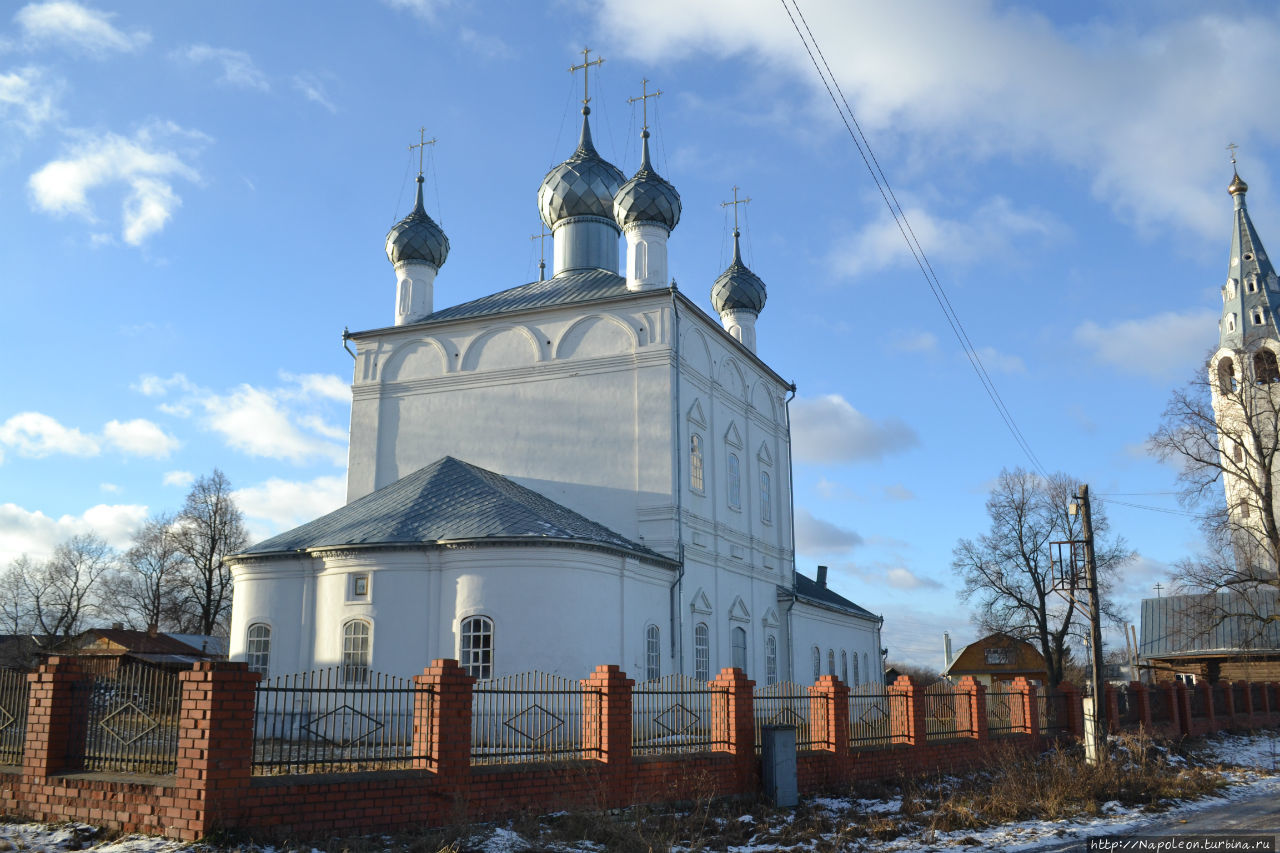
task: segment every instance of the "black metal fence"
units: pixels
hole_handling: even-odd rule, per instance
[[[893,744],[891,722],[894,717],[904,719],[907,712],[907,695],[898,693],[890,694],[883,685],[868,683],[851,689],[849,696],[849,744],[852,749],[871,749],[889,746]]]
[[[728,746],[714,741],[714,715],[717,703],[727,708],[728,691],[724,688],[715,688],[709,683],[678,674],[636,684],[632,692],[632,755],[644,755],[708,751],[718,746]]]
[[[414,719],[429,732],[435,690],[417,686],[412,680],[370,671],[360,683],[344,682],[342,666],[313,671],[280,676],[257,684],[255,700],[254,746],[252,766],[254,774],[284,774],[393,769],[413,766],[414,761],[429,759],[429,738],[423,736],[415,750]]]
[[[23,760],[29,686],[26,672],[14,670],[0,670],[0,764],[9,765],[21,765]]]
[[[585,702],[602,702],[604,693],[597,689],[583,687],[580,681],[542,672],[529,672],[475,683],[472,696],[472,764],[491,764],[570,760],[597,756],[595,750],[584,749],[582,720]]]
[[[1023,697],[1021,693],[1009,691],[1006,685],[996,684],[986,694],[986,711],[988,734],[992,736],[1001,736],[1025,730]]]
[[[960,703],[969,701],[967,695],[958,695],[953,686],[948,681],[939,681],[924,687],[926,741],[945,741],[973,735],[973,722],[968,713],[960,713]]]
[[[1148,704],[1152,723],[1171,722],[1171,708],[1167,693],[1162,685],[1154,685],[1148,688]]]
[[[78,716],[71,730],[84,732],[83,742],[73,736],[68,743],[68,758],[73,762],[81,759],[84,770],[163,775],[176,771],[180,693],[178,674],[141,665],[132,665],[76,682],[73,691]]]
[[[1049,689],[1046,685],[1042,685],[1037,688],[1038,707],[1040,731],[1043,736],[1055,736],[1070,734],[1070,721],[1067,695],[1060,691]]]
[[[1225,684],[1220,682],[1211,686],[1210,691],[1213,704],[1213,710],[1215,718],[1225,718],[1227,714],[1226,690],[1230,688]]]
[[[801,750],[811,749],[814,743],[811,731],[810,718],[811,701],[809,689],[801,685],[788,681],[757,688],[753,696],[753,709],[756,751],[761,752],[763,748],[762,730],[766,726],[791,726],[796,728],[796,747]]]
[[[1195,685],[1188,685],[1186,689],[1189,698],[1190,716],[1202,718],[1207,716],[1207,711],[1204,693],[1199,684]]]

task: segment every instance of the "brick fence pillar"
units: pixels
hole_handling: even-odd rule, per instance
[[[736,767],[733,790],[721,792],[727,794],[744,793],[754,790],[754,773],[756,765],[753,699],[754,681],[748,679],[742,670],[735,668],[723,668],[711,685],[713,691],[713,751],[732,753]]]
[[[1178,680],[1174,685],[1177,707],[1179,730],[1185,737],[1193,734],[1193,724],[1191,706],[1191,694],[1187,684]]]
[[[1149,690],[1146,686],[1137,681],[1130,681],[1129,688],[1130,701],[1136,712],[1137,721],[1140,727],[1149,732],[1152,728],[1152,721]]]
[[[1023,677],[1017,677],[1012,684],[1012,690],[1020,700],[1020,708],[1015,707],[1013,719],[1015,730],[1030,737],[1032,748],[1038,752],[1040,748],[1041,736],[1039,722],[1040,718],[1039,701],[1036,686]],[[1020,722],[1018,716],[1019,710],[1021,717]]]
[[[1119,731],[1120,723],[1118,692],[1111,684],[1104,683],[1103,688],[1107,722],[1108,726],[1108,732],[1113,734]]]
[[[1154,684],[1150,689],[1154,691],[1159,691],[1163,694],[1167,718],[1166,722],[1171,726],[1181,731],[1182,719],[1181,701],[1174,681]]]
[[[1194,689],[1199,690],[1202,698],[1205,711],[1204,717],[1208,723],[1208,730],[1212,731],[1216,729],[1216,710],[1214,705],[1213,686],[1205,682],[1199,682],[1190,686]]]
[[[167,808],[164,823],[167,835],[188,840],[203,837],[216,828],[233,826],[239,816],[239,804],[247,793],[251,777],[254,736],[254,712],[255,686],[261,675],[249,671],[244,662],[199,661],[192,669],[179,673],[181,694],[179,720],[175,805]]]
[[[1270,715],[1276,710],[1272,702],[1271,693],[1273,685],[1268,682],[1262,682],[1260,691],[1262,699],[1262,704],[1261,713],[1264,714],[1264,724],[1270,723]]]
[[[631,761],[632,729],[632,689],[635,683],[616,665],[599,665],[589,678],[582,680],[584,709],[582,732],[584,751],[589,757],[593,751],[597,759],[613,766],[625,767]]]
[[[441,795],[454,801],[454,812],[465,807],[470,788],[472,736],[472,687],[476,679],[467,673],[452,659],[435,659],[420,676],[415,677],[415,682],[434,691],[430,730],[427,746],[427,769],[435,772]]]
[[[43,777],[82,767],[87,717],[87,692],[76,688],[89,680],[75,658],[53,656],[28,676],[29,690],[23,759],[23,775]]]
[[[1058,691],[1063,694],[1063,705],[1067,718],[1066,727],[1071,736],[1081,740],[1084,736],[1084,719],[1081,692],[1072,682],[1063,681],[1058,684]]]
[[[1229,681],[1220,681],[1215,687],[1222,692],[1224,701],[1225,717],[1225,727],[1234,728],[1238,711],[1236,707],[1234,682]]]
[[[849,688],[832,675],[824,675],[810,689],[810,738],[813,749],[833,753],[840,757],[849,754]]]
[[[956,684],[955,693],[957,730],[964,736],[984,741],[989,739],[989,723],[987,715],[987,699],[985,686],[978,682],[971,676],[965,676]]]
[[[1246,723],[1249,727],[1253,727],[1253,720],[1254,708],[1252,684],[1244,680],[1237,682],[1243,686],[1243,707],[1236,710],[1245,717]]]
[[[892,743],[914,746],[923,746],[926,742],[926,729],[925,725],[926,713],[923,689],[910,676],[902,675],[885,690],[889,697],[890,711],[890,730]]]

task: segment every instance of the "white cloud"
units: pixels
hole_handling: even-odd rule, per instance
[[[942,218],[918,206],[907,206],[906,213],[917,239],[934,262],[944,258],[954,265],[966,265],[989,259],[995,255],[1009,255],[1015,242],[1024,241],[1030,236],[1048,237],[1059,228],[1047,214],[1016,211],[1006,198],[997,197],[989,200],[972,212],[968,220]],[[887,212],[861,229],[838,241],[831,251],[831,265],[838,274],[851,277],[880,271],[890,267],[916,264],[897,225]]]
[[[7,566],[12,560],[25,553],[36,561],[48,558],[59,543],[76,534],[95,532],[117,549],[127,547],[134,531],[147,519],[148,507],[141,505],[95,505],[79,516],[65,515],[55,519],[37,511],[31,511],[12,503],[0,504],[0,567]]]
[[[346,450],[344,446],[311,435],[299,428],[287,407],[270,392],[245,384],[226,395],[211,394],[198,400],[205,413],[204,424],[222,436],[227,444],[250,455],[285,460],[301,464],[320,457],[340,466],[346,462]]]
[[[816,517],[804,507],[797,507],[795,515],[795,526],[796,548],[798,552],[813,556],[835,555],[845,553],[863,544],[863,537],[856,532],[833,523]]]
[[[120,486],[114,483],[104,482],[99,487],[101,491],[113,494],[120,493],[122,490]]]
[[[897,589],[907,590],[928,589],[939,589],[943,586],[933,579],[919,575],[904,567],[890,567],[885,573],[885,578],[889,585]]]
[[[259,485],[234,491],[233,496],[241,510],[250,521],[256,538],[264,538],[322,516],[344,505],[346,489],[345,476],[322,476],[310,481],[302,482],[272,478]]]
[[[435,20],[437,12],[451,4],[454,0],[382,0],[388,6],[394,9],[406,11],[424,20],[431,22]]]
[[[168,486],[175,486],[184,488],[194,483],[195,477],[192,472],[181,470],[173,470],[165,473],[163,477],[163,485]]]
[[[45,414],[34,412],[24,412],[12,416],[0,426],[0,443],[16,450],[23,457],[40,458],[54,454],[64,454],[82,457],[96,456],[100,451],[99,441],[95,437],[84,434],[80,430],[63,426],[55,419]]]
[[[512,55],[512,51],[509,45],[502,39],[495,35],[478,32],[468,27],[461,27],[458,31],[458,37],[462,43],[469,46],[479,55],[488,59],[499,59],[506,58]]]
[[[14,19],[22,30],[24,39],[28,45],[59,44],[75,48],[94,56],[103,56],[111,52],[134,52],[149,43],[151,35],[138,29],[127,34],[111,24],[114,15],[98,11],[68,0],[57,0],[53,2],[27,4],[15,14]]]
[[[1222,150],[1224,127],[1244,146],[1280,142],[1280,126],[1270,119],[1280,110],[1280,87],[1240,84],[1255,78],[1280,50],[1280,16],[1267,4],[1253,10],[1197,5],[1154,5],[1153,12],[1112,24],[1094,18],[1059,27],[1039,10],[996,2],[939,3],[914,0],[892,3],[810,0],[804,11],[865,131],[891,146],[897,133],[918,140],[925,156],[954,151],[977,160],[1008,155],[1043,158],[1080,171],[1094,195],[1140,226],[1178,225],[1215,237],[1220,227],[1223,162],[1205,153]],[[773,75],[789,76],[807,86],[833,133],[843,133],[796,34],[773,0],[653,0],[645,5],[645,26],[636,27],[634,2],[607,0],[594,6],[605,39],[632,56],[674,62],[691,53],[745,57]]]
[[[884,487],[883,492],[886,499],[896,501],[908,501],[913,500],[917,497],[910,489],[901,484],[893,484]]]
[[[833,394],[815,398],[797,398],[792,405],[792,441],[796,459],[805,462],[844,462],[881,459],[887,454],[908,449],[919,444],[918,436],[910,426],[896,418],[888,418],[878,422],[858,411],[841,396]]]
[[[854,500],[860,497],[854,490],[844,484],[832,481],[822,476],[815,485],[815,489],[821,497],[827,500]]]
[[[140,377],[137,383],[130,387],[146,396],[165,396],[170,390],[195,391],[196,387],[184,374],[178,373],[165,378],[150,374],[146,374]]]
[[[212,63],[221,67],[220,81],[234,87],[253,89],[265,92],[270,91],[270,85],[265,74],[255,64],[251,56],[246,52],[227,48],[217,48],[204,44],[195,44],[173,52],[173,56],[193,64]]]
[[[990,346],[976,348],[976,352],[981,362],[988,372],[1012,374],[1026,373],[1025,362],[1018,356],[1001,352]]]
[[[157,424],[144,419],[134,419],[126,422],[113,420],[104,425],[103,436],[105,441],[127,455],[155,458],[166,458],[181,445],[178,439],[164,432]]]
[[[1096,362],[1113,366],[1124,372],[1162,382],[1186,377],[1202,360],[1210,347],[1216,342],[1211,330],[1215,329],[1216,311],[1205,310],[1180,313],[1164,312],[1148,317],[1121,321],[1105,326],[1087,320],[1074,330],[1073,337],[1077,344],[1092,351]]]
[[[0,73],[0,120],[16,127],[29,136],[58,115],[55,100],[62,86],[47,81],[44,72],[34,67],[24,67],[5,73]]]
[[[894,348],[904,352],[925,353],[937,352],[938,347],[938,341],[935,335],[929,332],[907,333],[893,341]]]
[[[110,132],[99,135],[83,134],[63,158],[50,161],[29,177],[28,187],[36,209],[57,215],[75,214],[96,222],[88,197],[90,191],[117,184],[124,184],[128,188],[121,202],[122,224],[121,233],[127,244],[138,245],[161,229],[181,202],[169,181],[173,178],[198,181],[198,175],[173,148],[174,142],[185,141],[188,145],[208,140],[202,134],[187,131],[171,123],[155,123],[141,129],[130,139]]]
[[[343,403],[349,403],[351,399],[351,388],[349,384],[338,376],[331,374],[292,374],[282,371],[280,375],[283,380],[297,384],[299,390],[303,396],[317,396]]]
[[[293,87],[303,95],[307,100],[317,104],[332,113],[337,113],[337,108],[330,98],[321,79],[317,75],[306,72],[295,74],[292,79]]]

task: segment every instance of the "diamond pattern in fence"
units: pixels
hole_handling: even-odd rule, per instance
[[[632,755],[643,755],[707,751],[713,748],[713,714],[717,694],[725,695],[723,690],[712,687],[710,683],[674,673],[663,678],[635,684],[632,693]]]
[[[472,693],[472,763],[481,764],[571,760],[595,756],[595,750],[585,750],[582,738],[584,710],[599,715],[603,694],[595,688],[584,688],[580,681],[544,672],[530,672],[477,682]]]

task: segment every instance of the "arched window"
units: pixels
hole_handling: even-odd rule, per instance
[[[648,273],[648,260],[647,243],[643,241],[638,241],[635,247],[633,275],[635,279],[640,280],[646,278]]]
[[[1254,363],[1255,383],[1260,384],[1267,384],[1280,382],[1280,367],[1277,363],[1277,358],[1275,352],[1265,347],[1259,349],[1254,356]]]
[[[814,646],[812,650],[813,676],[815,682],[821,675],[821,653],[818,646]]]
[[[847,685],[849,684],[848,674],[848,659],[847,652],[842,649],[840,657],[841,665],[841,679],[843,683]]]
[[[486,616],[474,616],[466,619],[461,624],[459,653],[461,666],[470,675],[479,680],[493,678],[493,621]]]
[[[833,650],[829,649],[827,653],[828,669],[828,674],[835,677],[835,659]]]
[[[766,685],[776,684],[778,679],[777,666],[777,646],[776,639],[772,634],[766,635],[765,648],[766,678]]]
[[[732,656],[733,666],[741,670],[745,673],[747,669],[747,638],[745,629],[739,626],[735,626],[731,632]]]
[[[1244,451],[1243,446],[1239,443],[1233,442],[1233,460],[1238,463],[1243,461],[1244,457]]]
[[[852,657],[852,662],[853,666],[852,673],[853,679],[852,684],[857,685],[861,683],[860,677],[858,655],[855,651]]]
[[[762,470],[759,475],[761,507],[760,512],[762,521],[767,522],[772,522],[772,503],[771,498],[772,492],[769,472]]]
[[[367,682],[371,656],[371,637],[370,624],[362,620],[353,620],[344,624],[342,636],[342,653],[343,681],[348,684],[362,684]]]
[[[695,627],[694,645],[695,659],[695,671],[694,676],[696,680],[710,681],[709,629],[706,623],[698,622]]]
[[[247,632],[246,643],[246,658],[250,672],[260,673],[265,677],[269,671],[270,636],[272,631],[269,626],[261,623],[257,623],[250,626]]]
[[[1241,498],[1238,504],[1239,511],[1241,518],[1246,519],[1250,518],[1251,512],[1250,504],[1247,499]]]
[[[702,439],[698,433],[691,433],[690,440],[689,460],[690,468],[690,488],[701,493],[704,489],[704,483]]]
[[[729,452],[726,467],[727,473],[728,501],[729,507],[739,508],[741,504],[741,488],[740,465],[738,455]]]
[[[661,676],[661,653],[660,630],[657,625],[649,625],[646,629],[646,680],[658,680]]]
[[[1229,356],[1225,356],[1218,362],[1218,371],[1219,389],[1222,394],[1233,393],[1236,389],[1236,382],[1234,364],[1232,360]]]
[[[882,682],[882,672],[880,678],[876,678],[873,674],[873,671],[869,665],[869,660],[867,654],[864,652],[862,656],[863,668],[866,674],[866,679],[870,682],[878,684]]]

